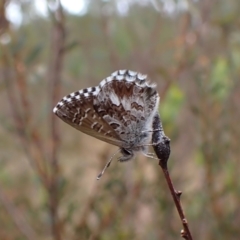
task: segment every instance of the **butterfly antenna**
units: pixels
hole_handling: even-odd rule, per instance
[[[99,180],[101,178],[105,171],[110,165],[114,157],[120,150],[120,149],[112,155],[110,159],[104,167],[100,174],[97,176],[97,180]]]

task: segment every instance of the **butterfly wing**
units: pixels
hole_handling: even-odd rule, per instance
[[[86,89],[76,92],[70,94],[62,99],[56,106],[53,111],[58,117],[68,124],[84,133],[106,142],[117,146],[121,146],[122,141],[114,131],[112,127],[98,114],[97,109],[94,108],[93,104],[93,100],[95,96],[94,92],[96,95],[99,89],[97,87],[91,88]]]
[[[101,86],[99,93],[94,100],[94,105],[98,110],[99,115],[110,125],[122,140],[124,148],[134,148],[141,145],[147,144],[151,135],[153,117],[158,109],[159,97],[154,85],[147,82],[147,76],[139,73],[127,70],[118,70],[109,77],[102,81],[99,86]]]
[[[120,70],[115,72],[110,76],[100,82],[99,86],[85,89],[70,94],[62,99],[53,110],[58,117],[73,127],[89,135],[111,144],[124,148],[132,148],[136,150],[138,146],[146,144],[149,140],[153,117],[158,108],[159,96],[153,84],[148,84],[147,80],[147,76],[139,73],[128,70]]]

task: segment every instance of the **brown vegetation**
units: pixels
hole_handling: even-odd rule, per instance
[[[168,1],[158,6],[149,1],[149,4],[132,4],[124,15],[119,14],[116,5],[118,1],[90,1],[86,13],[78,16],[70,14],[58,3],[56,8],[51,7],[53,1],[48,1],[50,7],[48,17],[40,16],[31,1],[1,0],[0,5],[0,97],[1,117],[0,138],[0,239],[53,239],[57,240],[68,239],[180,239],[179,232],[181,225],[161,171],[155,161],[141,156],[133,161],[121,164],[114,161],[99,182],[95,178],[114,151],[115,147],[85,135],[63,123],[52,113],[52,108],[61,97],[76,90],[96,85],[104,78],[117,69],[130,69],[148,74],[151,80],[157,83],[161,101],[159,110],[166,135],[170,137],[172,150],[169,162],[170,171],[177,188],[183,191],[182,202],[194,239],[239,239],[240,204],[239,160],[240,150],[239,146],[240,130],[238,123],[240,116],[240,33],[239,0],[222,1],[173,1],[173,11],[166,11],[164,7]],[[14,26],[7,17],[7,9],[11,3],[20,6],[23,19],[19,26]]]

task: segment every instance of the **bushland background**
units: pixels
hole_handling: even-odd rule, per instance
[[[240,158],[240,129],[239,125],[240,113],[240,0],[200,0],[104,1],[96,0],[80,1],[83,5],[79,11],[72,1],[60,1],[1,0],[0,5],[0,164],[0,240],[65,239],[97,239],[101,240],[124,239],[168,239],[180,239],[181,224],[162,173],[157,161],[140,156],[136,160],[121,164],[115,160],[99,182],[95,178],[116,148],[79,132],[62,122],[52,113],[52,109],[59,99],[71,92],[87,87],[96,85],[104,78],[117,69],[129,69],[147,74],[152,81],[157,83],[161,101],[159,111],[161,115],[165,132],[171,139],[172,152],[169,161],[169,168],[176,188],[183,191],[182,202],[194,239],[239,239],[240,235]]]

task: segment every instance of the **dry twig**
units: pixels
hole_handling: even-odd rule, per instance
[[[180,197],[182,193],[181,191],[177,191],[175,190],[168,171],[167,163],[170,153],[170,140],[169,138],[165,136],[162,126],[159,114],[156,114],[154,118],[153,125],[153,130],[152,141],[154,150],[157,156],[160,160],[159,159],[159,164],[161,167],[163,171],[166,180],[174,201],[176,207],[180,216],[184,230],[181,231],[181,235],[184,239],[188,240],[192,240],[191,232],[190,231],[188,225],[188,223],[183,211],[180,200]]]

